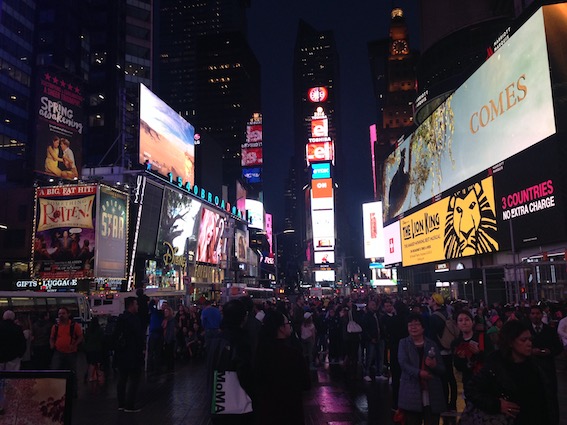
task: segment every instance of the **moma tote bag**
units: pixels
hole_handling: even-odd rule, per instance
[[[214,370],[213,392],[211,410],[211,414],[243,414],[252,412],[252,402],[249,396],[241,386],[236,371],[226,371]]]

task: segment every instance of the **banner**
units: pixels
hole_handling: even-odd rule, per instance
[[[444,198],[400,220],[401,234],[403,267],[407,266],[498,251],[496,211],[492,176],[456,191],[452,195]]]
[[[82,186],[61,186],[38,188],[36,192],[36,206],[32,260],[33,266],[32,277],[44,279],[79,279],[93,276],[95,249],[95,196],[97,192],[97,185],[84,185]]]
[[[120,192],[105,186],[100,186],[97,219],[97,232],[95,270],[95,276],[99,278],[117,278],[122,279],[126,278],[128,227],[128,197],[127,193]]]

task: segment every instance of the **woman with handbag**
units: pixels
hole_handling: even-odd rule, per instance
[[[467,405],[461,416],[461,425],[481,425],[485,424],[498,425],[524,425],[533,424],[544,425],[557,424],[558,414],[553,407],[553,396],[549,391],[545,376],[531,357],[532,351],[532,337],[529,329],[524,323],[517,320],[509,320],[502,327],[499,333],[499,350],[488,357],[482,370],[471,379],[467,396]]]
[[[408,317],[407,325],[409,336],[399,341],[398,358],[401,369],[401,375],[398,402],[398,407],[402,411],[406,425],[438,425],[441,412],[446,411],[446,404],[441,377],[445,372],[444,364],[438,347],[435,342],[425,337],[424,332],[423,318],[420,314],[411,313]]]

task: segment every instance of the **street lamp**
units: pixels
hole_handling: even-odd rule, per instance
[[[278,245],[277,241],[279,236],[283,234],[290,234],[295,233],[295,229],[286,229],[286,230],[274,234],[274,252],[275,250],[274,261],[275,275],[276,285],[278,285],[278,278],[279,280],[278,271],[278,266],[279,262],[278,257]]]

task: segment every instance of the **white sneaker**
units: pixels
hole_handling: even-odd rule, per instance
[[[370,376],[367,375],[363,377],[363,380],[367,382],[371,382],[372,380]]]

